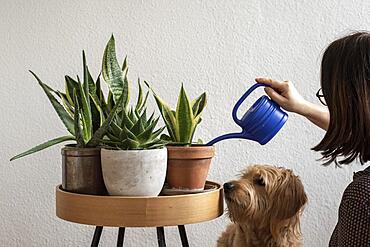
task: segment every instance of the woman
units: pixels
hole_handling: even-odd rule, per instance
[[[321,67],[321,88],[316,95],[326,107],[315,105],[307,101],[301,96],[289,81],[278,81],[266,78],[257,78],[256,81],[271,86],[265,88],[266,93],[285,110],[297,113],[305,117],[318,126],[327,131],[323,139],[313,150],[321,152],[327,166],[333,162],[337,165],[346,165],[357,159],[364,165],[370,158],[370,33],[364,32],[358,32],[332,42],[324,52]],[[349,184],[344,193],[339,207],[338,222],[331,237],[329,246],[370,246],[370,166],[364,170],[355,174],[353,182]]]

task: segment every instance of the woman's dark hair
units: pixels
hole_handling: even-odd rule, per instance
[[[358,157],[362,165],[370,159],[370,33],[366,32],[357,32],[332,42],[324,52],[321,65],[321,85],[324,97],[328,107],[330,115],[330,121],[328,129],[324,138],[313,150],[320,151],[327,165],[335,161],[336,165],[343,164],[349,164]],[[337,161],[338,156],[344,157],[341,161]]]

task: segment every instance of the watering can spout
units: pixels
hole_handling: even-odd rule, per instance
[[[239,133],[231,133],[222,135],[218,137],[217,137],[206,144],[207,146],[211,146],[218,142],[228,139],[236,138],[241,139],[248,139],[253,140],[252,136],[247,133],[243,132]]]

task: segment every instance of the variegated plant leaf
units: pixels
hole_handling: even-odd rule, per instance
[[[90,140],[87,144],[88,147],[94,147],[98,145],[100,140],[103,139],[103,138],[112,122],[113,119],[116,114],[117,110],[121,107],[119,107],[121,104],[123,100],[123,96],[121,96],[118,101],[117,103],[118,104],[114,106],[112,110],[109,114],[100,128],[95,132]]]
[[[112,35],[106,46],[104,53],[102,65],[102,74],[104,79],[113,95],[113,99],[116,104],[122,94],[124,94],[124,99],[123,101],[126,106],[128,104],[129,94],[129,87],[127,79],[124,73],[121,69],[118,62],[116,57],[114,36]]]
[[[146,140],[152,139],[151,138],[151,137],[158,122],[159,118],[158,118],[142,132],[137,136],[137,139],[142,142]]]
[[[75,140],[75,137],[70,135],[66,136],[64,136],[53,139],[36,146],[26,151],[11,158],[10,161],[12,161],[18,159],[27,155],[29,155],[47,148],[54,145],[67,141]]]
[[[91,139],[93,133],[92,130],[92,116],[91,112],[89,96],[88,91],[88,86],[86,83],[84,89],[83,86],[80,80],[77,75],[79,90],[78,94],[79,93],[78,97],[76,97],[76,99],[81,101],[80,112],[81,110],[81,116],[83,128],[83,136],[85,141],[87,141]],[[76,100],[75,103],[76,105]]]
[[[171,109],[165,101],[156,94],[154,90],[150,85],[148,82],[144,81],[147,86],[151,91],[154,97],[163,119],[166,125],[167,130],[172,139],[176,142],[176,141],[180,141],[179,131],[178,126],[174,112]]]
[[[73,120],[72,118],[64,108],[57,100],[52,94],[50,90],[50,87],[45,84],[38,78],[36,74],[31,71],[29,72],[35,77],[39,84],[41,86],[48,98],[55,110],[57,114],[67,129],[73,136],[74,134],[74,125]]]
[[[74,108],[68,101],[66,94],[61,93],[61,92],[58,91],[56,92],[62,102],[64,108],[73,119],[74,117]]]
[[[194,116],[196,117],[201,114],[205,107],[207,103],[207,98],[206,93],[203,93],[196,99],[191,103]]]
[[[138,78],[138,97],[137,102],[135,108],[136,111],[140,112],[141,108],[142,108],[143,98],[143,92],[142,87],[140,82],[140,78]]]
[[[179,127],[179,133],[180,137],[179,141],[182,142],[187,143],[191,143],[191,138],[192,136],[195,123],[193,117],[194,119],[192,108],[188,97],[184,89],[183,84],[180,91],[180,92],[176,109],[176,117],[177,123]]]
[[[70,77],[69,76],[65,76],[65,86],[66,96],[69,103],[70,104],[73,106],[74,106],[73,95],[73,91],[74,89],[78,89],[78,85],[77,81],[76,81]]]
[[[77,96],[76,89],[74,89],[73,94],[75,104],[74,115],[74,120],[75,134],[75,138],[77,143],[77,147],[79,148],[83,148],[88,140],[85,140],[85,137],[83,132],[83,128],[84,128],[81,124],[80,118],[81,116],[80,112],[80,108]]]

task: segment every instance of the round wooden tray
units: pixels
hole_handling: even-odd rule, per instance
[[[221,185],[207,180],[207,184],[215,188],[202,193],[181,195],[162,196],[154,197],[135,197],[113,196],[99,196],[79,194],[67,192],[62,190],[60,185],[56,187],[56,214],[59,218],[76,223],[100,226],[125,227],[150,227],[183,225],[211,220],[223,215],[223,191]]]

